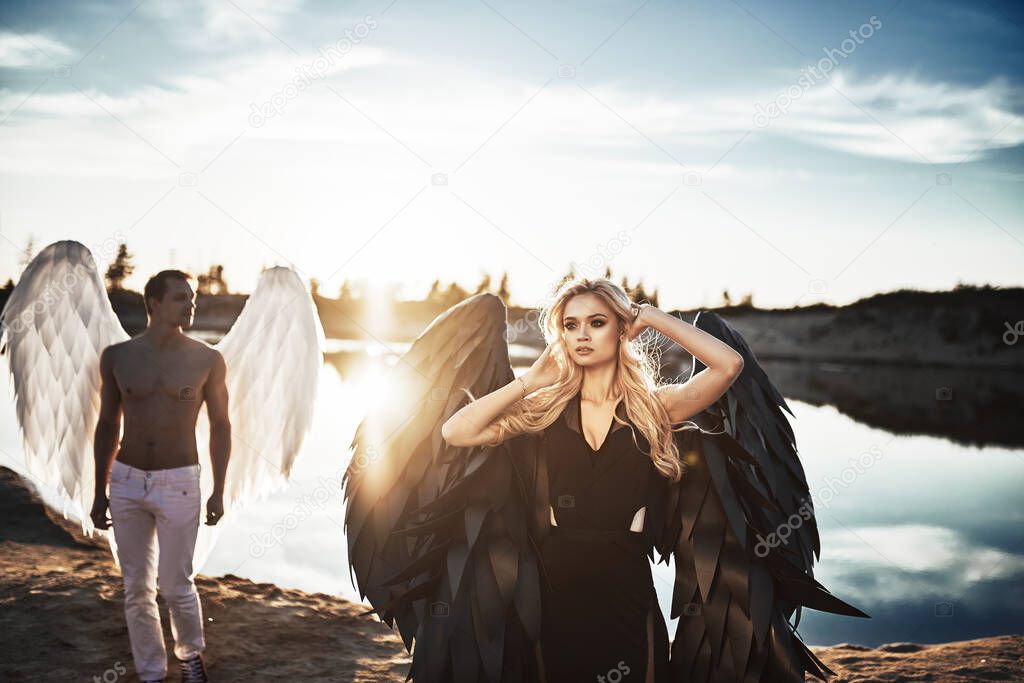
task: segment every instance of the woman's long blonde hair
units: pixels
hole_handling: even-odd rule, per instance
[[[536,391],[514,404],[497,419],[498,433],[495,444],[515,434],[539,432],[554,422],[562,413],[565,406],[581,389],[584,370],[572,360],[563,342],[560,328],[564,310],[569,300],[576,295],[590,293],[600,297],[612,312],[619,335],[627,334],[632,322],[631,302],[624,289],[605,278],[578,278],[564,283],[554,295],[553,303],[541,310],[539,324],[553,355],[563,369],[563,374],[554,384]],[[639,338],[630,341],[622,340],[619,344],[617,368],[613,382],[617,395],[621,396],[627,415],[651,447],[649,455],[660,474],[673,481],[679,481],[685,469],[678,452],[667,412],[653,393],[658,385],[659,364],[649,345],[645,345]],[[621,423],[621,419],[616,415],[612,419]],[[634,443],[640,447],[633,432]],[[691,423],[685,428],[697,428]]]

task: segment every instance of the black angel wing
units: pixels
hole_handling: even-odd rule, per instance
[[[441,425],[468,400],[463,386],[478,398],[514,380],[505,337],[506,310],[502,300],[491,294],[479,294],[462,302],[437,317],[402,356],[388,377],[381,378],[388,390],[388,405],[371,409],[357,429],[351,447],[354,455],[343,479],[347,506],[345,520],[350,566],[361,594],[389,626],[397,626],[408,651],[415,644],[409,678],[416,681],[505,682],[530,680],[540,628],[540,588],[536,547],[548,521],[533,501],[546,501],[542,468],[537,468],[530,435],[515,436],[496,447],[454,448],[441,438]]]
[[[700,312],[693,324],[728,344],[744,357],[744,370],[719,401],[692,419],[702,430],[676,432],[676,443],[688,469],[679,483],[670,487],[658,550],[664,563],[672,553],[676,571],[671,610],[671,618],[680,617],[670,653],[673,682],[755,682],[786,683],[805,680],[805,672],[825,680],[832,672],[801,641],[796,631],[802,606],[849,616],[869,616],[832,595],[813,578],[812,566],[821,549],[807,482],[797,452],[794,434],[782,408],[793,415],[740,334],[715,313]],[[693,375],[705,367],[694,357]],[[788,621],[797,611],[797,625]]]

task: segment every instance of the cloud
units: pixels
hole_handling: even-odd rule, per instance
[[[852,155],[912,163],[955,163],[980,159],[987,148],[1011,147],[1024,143],[1024,120],[1013,111],[1014,102],[1021,100],[1021,90],[1002,76],[977,87],[923,79],[916,75],[891,73],[863,78],[840,73],[802,90],[795,79],[777,88],[732,92],[687,93],[683,96],[661,93],[638,93],[616,85],[586,87],[595,102],[611,116],[622,119],[624,132],[631,127],[658,141],[688,144],[710,135],[713,148],[748,131],[753,135],[779,136]],[[581,108],[565,106],[561,118],[564,129],[571,130]],[[772,103],[780,103],[786,109],[773,117],[755,117]],[[592,133],[589,122],[598,118],[594,112],[579,124]]]
[[[837,73],[830,82],[815,86],[792,104],[790,112],[770,122],[768,127],[811,143],[854,154],[917,163],[954,163],[979,159],[986,148],[1010,147],[1024,143],[1024,122],[1013,110],[1013,102],[1021,97],[1019,90],[1003,76],[977,86],[923,80],[915,75],[889,73],[869,78],[853,79]]]
[[[221,49],[251,41],[266,43],[281,40],[278,35],[288,17],[293,16],[303,0],[166,0],[162,2],[148,2],[142,9],[160,22],[171,23],[189,28],[174,33],[183,44],[191,48]]]
[[[1024,121],[1014,115],[1010,104],[1019,94],[1005,78],[974,86],[924,80],[918,76],[890,74],[868,79],[833,73],[831,82],[816,83],[762,128],[753,123],[757,106],[774,100],[786,87],[700,92],[637,91],[626,83],[586,83],[570,79],[496,80],[494,74],[463,62],[445,61],[373,46],[372,39],[357,45],[305,88],[289,87],[317,56],[315,49],[297,57],[278,43],[215,60],[202,75],[182,74],[164,87],[145,85],[115,96],[81,86],[90,98],[55,83],[26,100],[28,91],[0,90],[0,112],[18,111],[0,130],[9,152],[1,163],[4,169],[31,173],[49,166],[52,154],[66,173],[79,166],[84,172],[136,173],[128,161],[152,156],[109,112],[166,155],[179,159],[177,150],[207,144],[212,152],[247,128],[247,140],[339,142],[392,152],[396,138],[440,168],[452,170],[487,140],[485,155],[528,154],[565,166],[592,164],[654,176],[680,173],[673,157],[704,171],[745,135],[744,143],[769,142],[776,153],[763,156],[756,168],[735,166],[735,157],[715,169],[717,176],[747,177],[773,165],[795,163],[786,147],[790,141],[858,156],[918,164],[958,162],[982,157],[986,149],[1024,143]],[[264,123],[251,124],[251,110],[273,100],[282,104]],[[79,140],[75,158],[70,158],[59,139],[74,126]],[[127,156],[110,156],[107,147],[125,148]]]
[[[861,527],[848,530],[830,530],[823,537],[825,567],[840,574],[834,578],[822,579],[834,593],[853,599],[854,594],[864,604],[898,603],[921,598],[945,599],[966,594],[981,582],[1017,580],[1024,572],[1024,557],[993,547],[979,547],[954,529],[925,525],[907,524],[903,525]],[[873,581],[868,585],[861,585],[857,578],[866,575],[884,577],[884,581]]]
[[[27,92],[0,89],[0,121],[8,112],[16,112],[0,129],[0,141],[6,152],[0,159],[0,170],[23,175],[51,174],[56,169],[68,176],[95,174],[126,177],[166,174],[169,165],[152,148],[183,164],[191,153],[200,157],[214,153],[249,126],[247,122],[251,103],[267,100],[283,90],[297,75],[296,68],[309,61],[277,49],[250,56],[218,59],[218,71],[210,75],[185,75],[169,80],[165,88],[148,84],[123,94],[111,95],[82,84],[77,89],[55,90],[63,82],[53,82],[29,98]],[[316,82],[308,91],[301,93],[285,112],[289,114],[264,137],[285,137],[292,140],[313,139],[359,141],[359,132],[340,130],[330,122],[345,105]],[[332,64],[326,78],[348,71],[366,69],[388,63],[391,57],[379,48],[358,46]],[[301,110],[313,110],[313,120],[306,119]],[[261,137],[261,132],[249,129],[249,138]]]
[[[0,67],[9,68],[20,68],[51,65],[55,58],[70,55],[72,51],[69,47],[57,40],[42,34],[33,33],[21,34],[5,31],[0,31]]]

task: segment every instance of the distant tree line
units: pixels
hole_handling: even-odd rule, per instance
[[[474,288],[466,289],[456,282],[445,283],[439,278],[433,281],[424,301],[443,309],[450,307],[476,294],[490,292],[499,297],[507,306],[511,306],[510,300],[509,273],[505,270],[495,286],[491,274],[484,273]],[[124,283],[135,271],[134,255],[130,252],[126,243],[120,243],[114,258],[105,271],[105,279],[108,292],[125,292]],[[208,271],[195,276],[197,294],[206,295],[230,294],[224,275],[224,265],[217,264],[210,267]],[[618,282],[633,300],[658,306],[658,290],[649,291],[640,280],[632,284],[624,275]],[[339,286],[337,300],[342,301],[365,297],[365,283],[352,285],[347,279]],[[31,236],[19,262],[23,271],[34,257],[34,243]],[[556,290],[566,282],[580,275],[570,267],[555,284]],[[321,291],[322,283],[318,278],[309,278],[310,292],[315,296],[323,296]],[[603,277],[614,281],[610,267],[606,267]],[[9,278],[3,289],[13,289],[15,283]],[[389,293],[393,299],[398,285],[393,285]],[[724,298],[729,306],[729,294],[725,291]]]

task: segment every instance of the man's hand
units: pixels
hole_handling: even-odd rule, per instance
[[[206,525],[216,525],[224,515],[222,493],[216,492],[209,497],[207,504],[207,510]]]
[[[90,517],[95,527],[99,529],[109,529],[112,521],[108,515],[108,509],[109,503],[108,498],[104,495],[97,495],[94,500],[90,514]]]

